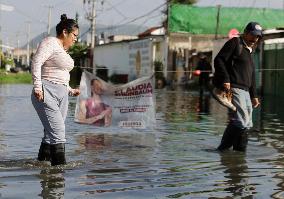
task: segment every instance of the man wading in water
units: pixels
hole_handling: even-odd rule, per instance
[[[217,149],[223,151],[233,146],[233,150],[242,151],[246,150],[248,140],[247,130],[253,126],[252,121],[252,107],[255,108],[259,106],[259,101],[256,95],[255,76],[255,72],[252,54],[254,47],[262,36],[262,27],[256,22],[249,22],[246,27],[243,34],[239,37],[233,38],[226,42],[214,60],[215,73],[214,76],[213,83],[215,87],[225,92],[232,92],[232,103],[235,107],[237,111],[231,111],[230,120],[225,130],[220,144]],[[219,101],[223,100],[221,96],[219,96]]]

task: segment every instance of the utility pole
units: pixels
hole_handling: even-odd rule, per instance
[[[93,49],[95,46],[95,33],[96,27],[95,29],[96,23],[96,0],[92,0],[91,17],[90,15],[91,27],[91,48]]]
[[[0,7],[1,5],[0,12],[0,46],[1,44],[0,51],[0,69],[2,65],[2,51],[3,53],[2,46],[2,19],[1,21],[2,15],[1,17],[2,13],[2,1],[0,0]]]
[[[221,5],[217,5],[217,17],[216,24],[215,39],[219,38],[218,37],[219,27],[220,13]]]
[[[27,64],[26,62],[27,69],[30,65],[30,27],[31,23],[29,20],[27,23],[27,50],[26,48],[27,54],[26,53],[27,57]]]
[[[3,42],[2,37],[2,15],[1,17],[2,13],[2,0],[0,0],[0,46],[1,44],[0,50],[0,54],[1,52],[0,57],[0,69],[2,65],[2,56],[1,56],[3,52],[2,45],[2,40]]]
[[[17,65],[19,62],[19,57],[20,59],[19,54],[19,43],[20,45],[19,36],[20,33],[18,32],[16,33],[17,47]]]
[[[6,11],[10,12],[14,10],[14,7],[9,5],[2,4],[2,0],[0,0],[0,42],[1,48],[0,46],[0,51],[2,54],[2,41],[3,41],[1,33],[2,29],[1,22],[1,15],[2,11]],[[2,59],[0,55],[0,68],[2,64]]]
[[[91,29],[90,27],[91,33],[91,48],[94,48],[95,46],[95,34],[96,18],[96,0],[84,0],[84,4],[88,4],[90,7],[90,12],[86,14],[88,15],[85,17],[90,21]]]
[[[90,5],[90,12],[88,13],[86,18],[90,21],[91,29],[90,27],[91,33],[91,46],[90,52],[91,50],[90,62],[91,67],[93,67],[93,73],[96,73],[96,69],[95,64],[93,60],[94,60],[95,43],[95,39],[96,23],[96,0],[83,0],[84,4],[88,4],[89,7]]]
[[[48,18],[47,33],[48,37],[50,35],[51,25],[51,12],[53,8],[53,6],[47,6],[49,10],[48,11]]]
[[[170,1],[168,0],[166,0],[166,18],[163,24],[163,25],[165,29],[165,33],[164,38],[165,36],[165,42],[167,47],[165,49],[164,47],[164,52],[166,56],[166,57],[163,69],[163,73],[166,79],[173,77],[172,73],[170,73],[170,76],[167,72],[168,70],[169,56],[170,50],[169,52],[169,47],[170,39],[169,41],[170,35],[169,25],[170,9]]]

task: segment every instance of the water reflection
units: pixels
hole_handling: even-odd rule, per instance
[[[213,99],[211,98],[209,93],[205,92],[203,95],[199,95],[199,91],[193,91],[189,92],[180,88],[176,91],[163,90],[158,93],[156,97],[157,105],[157,118],[158,124],[157,129],[161,128],[166,127],[166,132],[170,131],[173,132],[177,131],[186,132],[194,132],[198,131],[201,127],[206,128],[204,124],[206,123],[210,125],[214,123],[211,116],[211,104]],[[222,121],[223,117],[219,120]]]
[[[248,168],[246,160],[246,155],[242,153],[231,151],[223,153],[220,154],[220,160],[222,165],[225,166],[224,174],[226,174],[224,176],[227,180],[224,181],[225,185],[221,185],[225,187],[224,191],[231,193],[231,197],[235,198],[239,197],[244,198],[244,197],[249,198],[249,196],[253,196],[254,187],[249,184]]]
[[[210,114],[210,103],[211,97],[209,93],[205,94],[204,93],[200,93],[199,98],[198,104],[197,111],[199,114]]]
[[[39,196],[44,199],[63,199],[64,197],[65,181],[64,174],[64,170],[60,169],[43,169],[38,176],[40,178],[40,182],[42,190]]]
[[[80,147],[79,149],[80,151],[89,150],[102,150],[108,148],[106,147],[111,147],[111,136],[110,136],[103,134],[85,134],[78,136],[78,142]]]
[[[277,155],[272,158],[268,159],[262,161],[271,161],[274,170],[272,177],[277,183],[277,188],[275,188],[275,193],[271,194],[271,198],[284,198],[284,178],[282,170],[284,167],[284,156],[283,158],[284,150],[283,146],[284,144],[284,123],[283,125],[284,117],[284,107],[283,105],[284,99],[280,97],[266,96],[266,98],[262,101],[262,105],[261,110],[259,116],[260,120],[259,121],[260,132],[257,136],[260,141],[266,146],[274,148],[278,151],[278,155]]]
[[[76,140],[79,146],[76,150],[76,154],[84,156],[84,160],[86,167],[91,168],[88,172],[81,175],[80,178],[79,185],[85,188],[82,194],[87,196],[92,195],[97,196],[97,194],[114,194],[113,196],[124,198],[123,196],[125,192],[143,189],[146,185],[142,176],[155,170],[155,168],[151,169],[150,165],[156,163],[155,156],[155,148],[157,145],[157,137],[151,133],[147,133],[142,135],[137,133],[125,133],[120,135],[106,134],[83,133],[83,134],[77,136]],[[135,186],[136,183],[140,186]]]

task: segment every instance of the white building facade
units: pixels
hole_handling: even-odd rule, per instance
[[[108,72],[109,77],[115,74],[120,75],[127,75],[128,82],[143,76],[147,76],[154,73],[154,62],[157,61],[161,62],[164,67],[163,68],[166,72],[167,54],[167,47],[165,41],[164,36],[153,36],[153,37],[131,40],[116,42],[109,43],[101,45],[95,47],[94,54],[94,62],[96,69],[104,67]]]

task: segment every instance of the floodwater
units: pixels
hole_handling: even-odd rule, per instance
[[[31,85],[0,85],[0,198],[10,199],[59,198],[73,199],[86,198],[106,199],[185,198],[284,198],[284,111],[283,100],[274,97],[266,97],[262,99],[262,106],[255,111],[254,118],[255,127],[250,134],[248,148],[246,153],[230,151],[223,153],[219,153],[214,150],[219,143],[228,117],[226,109],[222,107],[206,93],[201,98],[198,91],[179,90],[156,90],[157,127],[153,130],[124,130],[117,128],[97,128],[92,126],[82,125],[73,122],[75,103],[75,98],[71,98],[67,123],[67,135],[66,154],[68,165],[61,167],[51,167],[48,162],[38,163],[36,158],[42,135],[42,127],[30,101]]]

